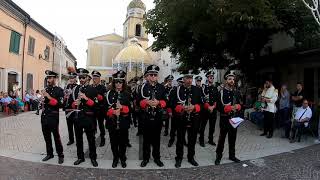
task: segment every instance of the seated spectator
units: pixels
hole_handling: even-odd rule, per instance
[[[244,107],[245,108],[244,113],[244,118],[250,120],[250,114],[255,111],[253,105],[253,100],[251,94],[248,94],[246,97],[246,101]]]
[[[291,143],[295,142],[295,138],[298,138],[298,142],[300,142],[301,134],[301,132],[304,127],[308,127],[309,120],[311,119],[312,115],[312,111],[309,106],[308,104],[308,100],[304,99],[306,100],[303,100],[302,106],[298,108],[295,114],[291,131],[292,131],[291,135],[290,142]]]
[[[3,105],[9,107],[12,111],[13,109],[14,114],[18,114],[17,113],[18,110],[16,101],[9,96],[8,97],[7,93],[4,93],[4,96],[1,100],[1,101]]]
[[[19,95],[18,91],[15,91],[14,94],[14,98],[15,96],[14,100],[18,103],[17,104],[18,111],[21,111],[19,110],[24,111],[24,104],[20,96]]]
[[[24,103],[26,107],[27,105],[29,108],[30,111],[32,108],[31,104],[32,98],[30,94],[29,95],[28,91],[25,91]]]

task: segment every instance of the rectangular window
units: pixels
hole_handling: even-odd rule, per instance
[[[27,85],[26,89],[29,90],[33,89],[33,74],[29,73],[27,75]]]
[[[28,54],[33,56],[34,54],[35,43],[35,39],[33,37],[29,36],[28,47]]]
[[[16,53],[14,54],[19,54],[20,44],[21,35],[18,33],[14,31],[12,31],[11,34],[10,43],[9,52]]]

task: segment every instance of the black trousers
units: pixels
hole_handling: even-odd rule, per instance
[[[271,112],[265,111],[264,114],[264,133],[266,134],[270,133],[269,134],[273,135],[274,128],[274,124],[275,114]]]
[[[74,142],[74,120],[75,116],[73,112],[69,117],[66,117],[68,132],[69,140],[70,142]],[[66,116],[69,112],[65,112]]]
[[[191,116],[191,126],[189,127],[187,127],[186,119],[185,116],[181,116],[180,118],[177,117],[178,122],[177,123],[177,134],[176,153],[176,159],[183,159],[184,149],[184,145],[186,133],[187,133],[188,145],[187,143],[188,151],[187,158],[190,159],[194,158],[195,152],[195,146],[197,138],[197,136],[199,128],[199,116],[197,115],[193,116]]]
[[[126,152],[128,137],[128,129],[121,129],[117,130],[113,127],[108,129],[109,133],[111,148],[113,154],[113,158],[115,159],[119,159],[122,161],[126,161],[127,157],[126,156]]]
[[[82,115],[84,116],[79,116],[75,121],[75,133],[76,137],[77,155],[78,159],[84,159],[83,140],[83,131],[86,134],[89,147],[89,155],[90,159],[94,159],[95,160],[97,158],[95,140],[95,120],[96,122],[95,116],[94,116]]]
[[[229,156],[230,158],[235,157],[235,146],[237,134],[237,128],[233,128],[231,124],[229,122],[230,116],[220,116],[220,133],[217,147],[216,151],[217,155],[217,158],[222,158],[223,151],[224,149],[225,139],[228,133],[229,154]]]
[[[13,104],[9,103],[8,106],[10,109],[14,111],[14,113],[17,113],[18,109],[18,106],[15,104]]]
[[[60,136],[59,131],[59,120],[55,119],[50,119],[49,117],[48,121],[53,120],[57,122],[57,123],[52,124],[46,123],[42,123],[42,131],[46,145],[46,149],[47,155],[53,156],[52,138],[51,134],[53,134],[56,150],[57,153],[59,157],[64,157],[63,151],[63,147],[62,145]],[[41,118],[47,118],[46,116],[42,116]],[[59,118],[59,116],[56,117]]]
[[[175,140],[177,129],[177,115],[173,115],[171,119],[170,135],[170,139],[169,141],[170,141],[174,142]]]
[[[204,142],[204,137],[205,129],[208,121],[209,119],[209,132],[208,137],[209,141],[213,141],[213,136],[215,132],[215,127],[217,116],[217,115],[216,111],[214,111],[211,113],[210,114],[207,110],[206,112],[203,112],[203,115],[200,121],[201,121],[200,128],[200,135],[199,140],[200,142]]]
[[[304,127],[305,127],[303,122],[297,122],[295,121],[291,130],[292,131],[291,138],[292,139],[298,138],[299,141],[301,138],[302,131]]]
[[[152,155],[154,159],[160,159],[160,139],[161,135],[162,123],[161,119],[150,120],[148,117],[146,117],[144,122],[143,129],[143,160],[149,160],[150,158],[151,148],[152,146]]]
[[[101,108],[98,113],[97,111],[96,117],[98,124],[100,132],[100,137],[103,138],[105,137],[105,125],[104,127],[105,116],[104,112]]]
[[[165,130],[168,131],[169,130],[169,126],[170,120],[171,119],[169,114],[167,112],[166,115],[164,117],[164,122]]]

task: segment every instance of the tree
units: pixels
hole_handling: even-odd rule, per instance
[[[250,57],[255,57],[259,56],[261,50],[270,39],[270,36],[278,32],[285,32],[297,39],[303,39],[306,34],[318,32],[318,28],[315,23],[307,20],[313,18],[300,0],[154,0],[155,8],[148,12],[145,24],[148,33],[152,33],[156,40],[151,47],[156,51],[169,47],[170,51],[174,56],[178,56],[181,65],[180,70],[189,69],[197,70],[200,69],[207,70],[214,66],[219,67],[224,67],[228,66],[233,58],[240,60],[240,64],[244,67],[249,63]]]

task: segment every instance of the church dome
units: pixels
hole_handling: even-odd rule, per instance
[[[145,12],[146,8],[146,7],[144,3],[140,0],[132,0],[128,6],[127,9],[129,10],[130,9],[139,8],[144,10]]]
[[[115,58],[113,62],[116,64],[117,63],[137,63],[152,64],[153,62],[151,57],[149,53],[141,47],[140,43],[139,45],[136,38],[133,38],[128,46],[121,50],[117,56]]]

